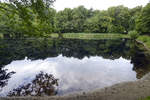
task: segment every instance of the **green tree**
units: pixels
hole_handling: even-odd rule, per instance
[[[129,24],[130,16],[129,9],[126,7],[122,6],[118,6],[116,7],[110,7],[108,10],[108,14],[112,19],[112,25],[110,29],[110,32],[116,32],[123,33],[127,33],[129,29]]]
[[[72,21],[73,19],[73,14],[72,9],[68,8],[64,9],[63,11],[59,11],[56,15],[55,19],[56,31],[56,32],[60,33],[64,33],[73,32],[74,30]]]
[[[149,34],[150,32],[150,3],[148,3],[142,10],[142,11],[140,15],[136,21],[136,28],[140,33],[145,34]]]
[[[75,33],[84,32],[85,24],[86,19],[91,17],[93,15],[93,11],[94,10],[90,9],[89,10],[83,7],[84,6],[80,6],[78,7],[73,9],[67,8],[66,7],[63,11],[59,11],[56,15],[55,21],[56,29],[57,29],[56,32],[63,33],[73,33],[71,32]]]
[[[129,21],[129,30],[135,30],[136,28],[136,21],[137,19],[140,15],[142,10],[142,6],[138,6],[129,10],[130,12],[131,17]]]
[[[73,9],[73,22],[74,28],[75,30],[73,31],[78,32],[84,32],[84,24],[86,19],[92,16],[91,13],[93,12],[88,10],[89,9],[84,8],[84,6],[80,6],[77,8]]]
[[[100,33],[104,33],[108,32],[111,25],[111,23],[112,19],[108,16],[107,16],[102,12],[103,13],[99,13],[92,17],[87,19],[85,23],[86,29],[85,27],[85,32],[89,32]]]
[[[53,16],[52,15],[54,14],[51,14],[51,4],[55,1],[53,0],[13,0],[15,1],[11,1],[8,3],[1,3],[0,7],[0,11],[1,17],[5,18],[5,22],[4,20],[3,22],[8,24],[4,24],[2,23],[0,27],[5,27],[6,30],[0,30],[2,34],[3,33],[9,30],[9,34],[14,34],[18,36],[21,36],[16,34],[22,34],[26,36],[40,36],[46,33],[51,33],[52,31],[52,22],[51,20]],[[4,15],[5,14],[7,15]]]

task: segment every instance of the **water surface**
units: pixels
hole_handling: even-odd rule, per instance
[[[1,69],[0,67],[1,72],[0,77],[0,96],[7,96],[11,92],[19,93],[19,95],[34,95],[38,91],[38,95],[41,91],[40,95],[51,95],[46,91],[50,91],[46,88],[51,88],[51,84],[48,84],[50,87],[43,86],[44,82],[42,77],[41,82],[35,83],[34,79],[40,80],[40,78],[35,76],[40,75],[44,77],[40,74],[41,72],[45,74],[53,75],[55,79],[59,79],[58,82],[58,86],[55,84],[53,84],[54,87],[50,90],[54,89],[55,93],[53,95],[58,94],[56,95],[61,95],[71,93],[85,91],[89,91],[113,85],[117,83],[130,81],[134,81],[143,77],[147,73],[149,72],[149,63],[146,61],[149,61],[149,56],[145,55],[143,51],[135,45],[135,44],[128,40],[68,40],[62,39],[58,40],[46,39],[30,39],[26,40],[1,40],[0,43],[5,45],[1,47],[0,52],[0,58],[1,64],[0,62]],[[33,83],[39,86],[34,86],[34,88],[39,88],[29,93],[30,86],[26,86],[29,84],[31,85]],[[28,90],[28,92],[23,92],[24,90]],[[40,85],[42,89],[39,90]]]

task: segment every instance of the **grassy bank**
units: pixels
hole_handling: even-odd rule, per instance
[[[142,35],[144,36],[139,36],[137,40],[140,41],[145,44],[146,47],[149,48],[150,51],[150,36]]]
[[[3,36],[0,32],[0,38],[3,38]]]
[[[146,97],[148,98],[142,99],[145,100],[150,100],[150,97]]]
[[[112,39],[125,38],[129,38],[129,36],[124,34],[120,34],[114,33],[115,34],[111,33],[87,33],[89,34],[85,33],[66,33],[62,34],[63,39],[64,38],[71,39],[98,39],[96,40],[101,39]],[[58,38],[59,36],[59,35],[55,33],[53,34],[47,35],[46,37]]]

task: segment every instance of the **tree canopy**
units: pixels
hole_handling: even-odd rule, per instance
[[[56,0],[8,0],[10,1],[1,2],[0,5],[0,34],[3,34],[7,36],[15,38],[20,37],[40,36],[44,36],[45,34],[56,33],[121,33],[126,34],[130,31],[132,30],[136,30],[140,33],[145,34],[149,34],[150,32],[150,3],[149,3],[144,7],[140,6],[130,9],[121,5],[122,6],[117,6],[108,8],[108,10],[98,10],[88,9],[83,6],[80,6],[76,8],[70,9],[72,8],[65,8],[64,10],[60,11],[56,11],[52,6],[55,1]]]
[[[0,3],[0,18],[1,16],[0,20],[2,20],[0,24],[0,29],[1,33],[5,34],[9,34],[8,33],[13,37],[20,37],[24,35],[33,36],[39,36],[43,34],[51,32],[52,28],[52,21],[53,13],[55,13],[55,11],[54,11],[50,8],[54,0],[9,0],[9,2]]]
[[[136,26],[137,30],[141,33],[146,34],[150,34],[150,3],[148,3],[142,10],[139,17],[137,19],[136,24],[137,22]]]

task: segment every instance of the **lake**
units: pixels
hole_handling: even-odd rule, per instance
[[[0,40],[0,96],[42,96],[57,95],[61,95],[85,91],[85,92],[106,87],[111,86],[115,84],[123,82],[134,81],[140,79],[150,71],[150,57],[141,46],[138,46],[138,44],[126,39],[106,40],[87,40],[65,39],[47,39],[42,38],[38,39],[21,39],[15,40],[11,39],[5,40]]]

